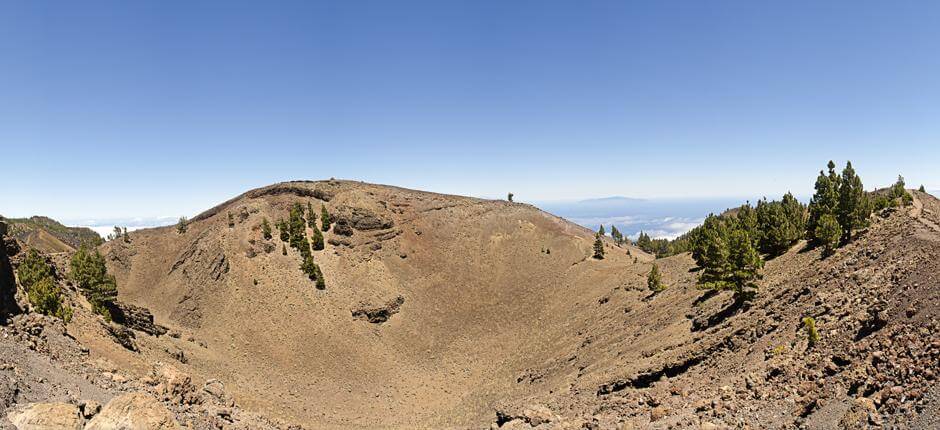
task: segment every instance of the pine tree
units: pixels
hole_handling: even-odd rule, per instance
[[[312,246],[314,250],[324,250],[324,238],[321,232],[314,223],[312,227]]]
[[[652,240],[649,235],[642,231],[641,231],[638,237],[636,245],[638,247],[645,252],[653,252]]]
[[[35,249],[30,249],[26,256],[17,268],[16,274],[21,286],[28,291],[30,287],[45,278],[54,278],[52,267],[47,262],[45,258]]]
[[[826,256],[831,255],[836,247],[837,247],[842,236],[841,228],[836,218],[831,214],[825,214],[820,218],[819,223],[816,229],[816,238],[820,246],[823,246],[823,255]]]
[[[115,239],[121,238],[122,234],[122,229],[118,226],[114,226],[113,231],[114,231],[113,236],[114,240]]]
[[[315,265],[316,281],[316,288],[319,290],[325,290],[326,288],[325,279],[323,274],[319,266],[320,265]]]
[[[619,231],[615,225],[611,225],[611,236],[618,245],[623,243],[623,236],[621,232]]]
[[[656,293],[660,292],[666,289],[666,286],[662,284],[661,279],[661,275],[659,271],[658,265],[653,264],[651,269],[648,275],[647,281],[649,290],[654,291],[652,292]]]
[[[17,269],[17,276],[21,285],[27,294],[27,299],[34,311],[46,315],[58,317],[68,323],[72,315],[72,309],[63,302],[61,291],[55,283],[54,273],[51,267],[37,250],[31,249]]]
[[[729,261],[731,269],[730,276],[731,287],[734,292],[737,299],[742,300],[747,300],[753,296],[753,292],[757,289],[756,280],[760,279],[760,270],[763,266],[763,262],[757,250],[753,247],[752,242],[745,230],[735,230],[731,235],[729,247]]]
[[[748,202],[739,208],[736,216],[738,228],[744,229],[752,239],[754,247],[758,245],[760,234],[758,226],[758,222],[757,213],[754,207],[752,207]]]
[[[305,226],[306,224],[303,216],[304,210],[302,205],[298,203],[295,203],[290,210],[288,223],[289,241],[291,247],[302,251],[306,239]],[[309,252],[309,245],[306,246]]]
[[[593,258],[598,259],[603,259],[605,254],[604,246],[603,241],[599,233],[595,235],[596,239],[593,246],[594,251]]]
[[[514,194],[510,192],[507,197],[508,202],[513,202],[513,200]]]
[[[268,240],[271,239],[271,224],[268,224],[268,219],[266,218],[262,218],[261,221],[261,234],[264,238],[264,240]]]
[[[321,205],[321,229],[323,233],[329,231],[332,221],[330,215],[325,206],[326,205]]]
[[[926,192],[924,185],[923,184],[921,185],[920,186],[918,190],[923,193],[927,193]]]
[[[757,231],[759,235],[758,244],[760,251],[773,256],[781,255],[800,239],[804,232],[803,227],[803,206],[788,192],[782,201],[767,202],[766,199],[759,201],[756,210],[758,227]]]
[[[605,229],[602,223],[599,227],[598,234],[601,236],[605,236],[606,234]]]
[[[177,232],[178,234],[182,234],[186,233],[188,226],[188,221],[186,217],[182,216],[181,218],[180,216],[177,226]]]
[[[842,242],[845,243],[851,239],[853,232],[866,226],[871,211],[871,207],[861,181],[849,161],[846,165],[841,177],[841,184],[839,188],[839,201],[837,213],[837,217],[842,231]]]
[[[129,243],[130,242],[130,238],[126,227],[124,227],[122,236],[125,243]]]
[[[906,206],[912,202],[913,198],[911,194],[907,192],[905,182],[903,176],[899,175],[895,184],[893,184],[890,190],[890,198],[894,205]]]
[[[288,225],[286,221],[281,217],[276,224],[279,231],[279,237],[282,242],[288,242],[290,239],[290,233]]]
[[[730,255],[728,245],[717,228],[704,229],[701,240],[703,248],[701,255],[701,260],[700,267],[702,267],[698,282],[704,289],[724,290],[730,287],[729,279],[731,271],[730,263],[729,259]]]
[[[807,237],[813,244],[818,245],[815,234],[815,230],[821,217],[826,214],[836,215],[839,203],[839,190],[841,182],[841,178],[835,173],[835,165],[831,160],[828,164],[829,172],[828,176],[821,171],[820,172],[815,185],[815,193],[810,202],[809,207],[809,214],[806,225]]]
[[[316,229],[316,221],[317,217],[315,212],[312,207],[311,203],[308,200],[307,205],[307,223],[308,227],[312,229]]]
[[[111,317],[110,310],[117,295],[117,287],[115,278],[107,273],[104,257],[96,250],[90,251],[83,244],[73,256],[71,262],[71,271],[70,276],[92,305],[93,310],[103,316],[110,321]]]

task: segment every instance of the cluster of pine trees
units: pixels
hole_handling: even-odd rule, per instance
[[[312,280],[316,282],[316,287],[321,290],[326,288],[325,279],[319,266],[315,263],[312,250],[324,250],[324,239],[321,231],[317,226],[316,221],[317,217],[309,201],[306,206],[296,202],[291,208],[287,220],[282,219],[278,221],[276,225],[280,233],[280,239],[288,244],[299,252],[302,258],[301,269]],[[328,230],[331,222],[329,214],[325,207],[321,205],[321,223],[324,231]],[[266,229],[267,219],[262,222],[262,231],[266,239],[271,237],[269,225]],[[306,232],[307,227],[312,228],[312,237],[308,239]],[[282,251],[286,256],[286,247]]]
[[[125,243],[130,243],[130,237],[127,230],[127,226],[123,227],[115,226],[113,230],[114,232],[108,235],[106,239],[109,241],[122,238]]]
[[[676,251],[673,246],[673,242],[665,238],[655,239],[651,238],[647,233],[641,231],[638,237],[635,245],[643,251],[654,255],[659,258],[676,254],[683,251]]]
[[[27,293],[27,299],[35,312],[60,318],[67,323],[71,319],[73,312],[69,306],[63,302],[61,291],[56,284],[53,270],[44,257],[35,249],[31,249],[17,269],[17,276],[21,285]]]
[[[70,264],[70,277],[91,304],[94,311],[110,321],[112,317],[110,309],[113,308],[113,303],[117,296],[117,288],[116,281],[113,275],[108,274],[104,257],[97,249],[89,250],[86,245],[82,245],[72,258]]]
[[[873,209],[873,205],[850,161],[839,175],[836,171],[832,160],[828,164],[828,172],[820,171],[816,181],[814,195],[810,203],[805,236],[813,246],[821,246],[828,256],[839,246],[848,242],[858,230],[867,226]],[[901,180],[901,191],[906,194]]]
[[[772,257],[783,254],[805,236],[812,246],[823,246],[825,255],[850,240],[855,232],[867,225],[872,205],[860,179],[849,162],[840,174],[835,171],[835,164],[830,160],[827,172],[821,171],[815,185],[815,193],[808,207],[803,205],[789,192],[779,201],[760,200],[755,207],[748,203],[719,215],[710,214],[702,225],[671,242],[667,248],[668,254],[690,251],[700,270],[699,283],[702,288],[734,291],[737,299],[746,300],[753,296],[765,256]],[[893,193],[906,193],[902,180]],[[653,242],[642,236],[637,245]],[[903,202],[903,196],[897,198]]]

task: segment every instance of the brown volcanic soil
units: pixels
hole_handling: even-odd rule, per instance
[[[276,416],[322,427],[481,426],[494,419],[493,402],[503,397],[543,390],[515,381],[529,369],[538,368],[561,354],[558,342],[575,336],[580,327],[570,326],[570,315],[595,307],[598,294],[612,285],[639,283],[646,269],[623,249],[612,248],[604,261],[591,260],[593,233],[527,205],[443,195],[351,182],[332,181],[312,183],[285,183],[253,191],[195,218],[185,235],[178,235],[173,227],[133,232],[131,245],[115,241],[104,246],[119,282],[121,299],[152,309],[159,322],[206,344],[205,349],[193,342],[184,349],[193,372],[219,376],[244,404]],[[286,216],[291,203],[326,204],[332,213],[350,220],[355,229],[351,238],[326,232],[327,248],[314,254],[327,280],[327,289],[319,292],[299,269],[300,256],[292,249],[283,257],[277,231],[268,248],[257,227],[264,216],[271,222]],[[353,316],[354,311],[381,306],[400,297],[404,299],[397,312],[381,325]],[[228,228],[227,214],[231,212],[237,221],[234,228]],[[651,257],[630,248],[644,262]]]
[[[121,348],[90,315],[80,313],[67,329],[89,351],[83,361],[117,367],[132,377],[150,373],[155,362],[168,362],[200,381],[218,377],[243,409],[260,413],[276,422],[301,424],[306,428],[583,428],[865,428],[874,425],[935,429],[940,423],[940,393],[935,382],[940,368],[940,201],[915,191],[915,206],[874,216],[872,227],[828,259],[800,244],[767,264],[757,300],[738,310],[726,294],[709,295],[695,288],[694,264],[688,254],[657,260],[669,289],[652,297],[644,284],[653,258],[632,247],[607,246],[607,259],[592,259],[592,232],[523,204],[458,197],[345,181],[283,183],[248,192],[195,218],[184,235],[170,227],[132,232],[130,245],[117,240],[102,247],[119,282],[121,300],[152,309],[158,323],[170,327],[170,335],[156,337],[136,332],[137,353]],[[325,233],[330,245],[314,254],[328,282],[321,292],[299,271],[300,256],[292,249],[283,257],[279,236],[265,242],[258,227],[264,216],[271,222],[286,216],[291,203],[310,201],[317,210],[322,203],[353,229],[350,237]],[[809,347],[800,320],[814,316],[822,340]],[[240,425],[258,429],[273,424],[245,412]],[[108,396],[72,381],[85,398]],[[25,397],[42,398],[42,392],[29,385]],[[193,415],[186,407],[173,410],[179,418]],[[229,228],[227,213],[237,221]]]

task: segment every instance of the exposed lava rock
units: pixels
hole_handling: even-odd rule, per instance
[[[353,317],[359,319],[365,320],[374,324],[380,324],[385,322],[393,315],[399,312],[401,306],[405,300],[403,296],[399,296],[392,300],[391,300],[382,306],[374,307],[365,306],[351,311]]]
[[[111,315],[114,321],[127,327],[136,330],[155,336],[160,336],[164,334],[169,330],[165,327],[154,323],[154,317],[148,309],[130,304],[117,301],[110,306]]]

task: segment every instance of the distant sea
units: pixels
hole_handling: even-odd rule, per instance
[[[534,203],[541,209],[593,230],[597,230],[600,225],[604,225],[608,233],[613,225],[631,239],[636,239],[642,231],[654,238],[665,238],[672,239],[687,232],[702,223],[707,215],[711,213],[718,214],[729,208],[741,206],[748,198],[670,199],[640,199],[621,197],[611,197],[576,201]],[[752,204],[757,200],[751,199]]]

